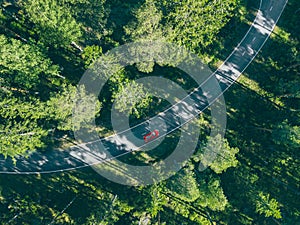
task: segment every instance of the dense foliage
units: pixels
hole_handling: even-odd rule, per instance
[[[299,176],[300,119],[299,112],[299,22],[300,5],[298,0],[290,0],[277,28],[262,51],[236,84],[226,94],[228,118],[228,128],[225,138],[218,136],[209,139],[210,124],[210,114],[208,110],[201,114],[197,122],[201,133],[196,153],[176,175],[155,185],[143,187],[127,187],[108,182],[89,169],[55,174],[28,176],[17,176],[0,175],[0,224],[102,224],[277,224],[299,224]],[[184,74],[169,65],[157,64],[152,60],[135,64],[119,70],[108,81],[97,100],[82,87],[76,88],[77,83],[86,69],[113,47],[133,41],[167,41],[183,46],[203,58],[213,68],[217,67],[233,48],[248,28],[260,1],[234,0],[162,0],[127,0],[1,0],[0,8],[0,155],[14,160],[20,155],[25,156],[33,152],[57,151],[56,147],[66,146],[66,140],[73,141],[72,130],[80,129],[82,125],[96,117],[97,130],[101,136],[111,134],[110,111],[114,103],[117,110],[130,114],[132,125],[146,119],[169,106],[166,102],[152,96],[134,80],[148,75],[163,76],[189,89],[195,85]],[[125,161],[149,163],[158,161],[170,153],[179,133],[175,131],[165,142],[152,153],[137,153],[121,159]],[[72,119],[73,107],[78,96],[89,101],[96,101],[95,108],[91,109],[82,104],[78,106],[83,115]],[[204,156],[207,150],[218,154],[213,162],[207,162]],[[200,165],[209,167],[204,171],[199,171]]]

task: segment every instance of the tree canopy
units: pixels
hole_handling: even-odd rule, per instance
[[[21,88],[27,90],[32,88],[36,90],[38,85],[42,82],[42,78],[47,79],[51,79],[59,74],[59,70],[58,66],[54,65],[52,61],[37,47],[22,43],[21,41],[12,38],[8,38],[3,35],[0,35],[0,42],[1,46],[0,53],[0,81],[1,86],[5,87],[14,88]]]
[[[26,154],[39,148],[44,146],[42,139],[49,133],[45,128],[41,126],[40,119],[46,116],[43,110],[40,106],[40,102],[25,102],[13,97],[9,98],[3,98],[0,103],[0,122],[1,120],[0,129],[0,137],[1,141],[0,152],[2,154],[6,157],[14,157],[17,155],[21,155]]]
[[[11,165],[10,157],[16,164],[18,159],[34,152],[43,157],[52,153],[68,154],[67,146],[76,141],[73,132],[82,128],[93,129],[102,138],[112,134],[111,115],[113,106],[122,113],[129,114],[130,127],[149,119],[149,115],[156,115],[171,106],[167,101],[152,95],[136,80],[149,76],[162,77],[172,80],[189,92],[199,85],[177,67],[186,54],[169,55],[171,51],[163,52],[162,43],[166,42],[189,50],[208,62],[210,69],[215,70],[226,59],[252,23],[259,6],[259,1],[242,0],[143,0],[2,0],[0,4],[0,158],[4,173],[6,162]],[[299,144],[299,23],[300,1],[289,0],[281,20],[257,57],[243,73],[240,79],[226,91],[227,117],[227,129],[223,138],[219,135],[210,138],[211,122],[210,107],[202,112],[199,120],[195,122],[201,131],[194,155],[183,163],[181,169],[169,179],[147,186],[129,187],[108,181],[88,168],[52,174],[37,174],[33,176],[11,176],[0,174],[0,224],[79,224],[140,224],[170,225],[252,224],[295,224],[299,217]],[[111,151],[123,163],[142,166],[159,163],[172,154],[182,134],[189,135],[195,131],[182,127],[171,132],[153,149],[147,151],[143,148],[132,152]],[[94,96],[82,86],[77,85],[85,71],[95,65],[94,71],[101,71],[108,80],[98,96]],[[117,47],[132,42],[154,44],[128,49],[129,56],[147,56],[147,60],[136,63],[135,59],[123,66],[107,53]],[[160,52],[170,59],[167,63],[157,60]],[[140,140],[149,130],[134,133]],[[114,167],[110,160],[104,165],[110,169]],[[273,14],[277,1],[268,13]],[[175,159],[172,166],[179,166]],[[267,6],[268,1],[264,1],[262,6]],[[117,166],[114,171],[121,171]],[[66,162],[69,158],[61,158]]]
[[[55,48],[59,47],[63,47],[67,45],[71,44],[72,41],[77,41],[81,34],[80,23],[76,22],[76,21],[72,16],[69,9],[55,0],[25,0],[20,3],[24,9],[25,15],[28,19],[28,20],[34,24],[34,30],[37,34],[41,43]]]

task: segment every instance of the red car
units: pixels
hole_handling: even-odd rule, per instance
[[[145,142],[146,143],[158,137],[159,136],[159,132],[156,128],[155,130],[147,134],[143,137]]]

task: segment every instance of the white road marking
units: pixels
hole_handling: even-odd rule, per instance
[[[255,20],[252,25],[252,26],[256,28],[261,32],[265,31],[264,30],[258,29],[255,23]],[[248,33],[249,33],[250,29],[248,31],[242,40],[239,44],[244,40]],[[234,53],[234,50],[230,56],[228,56],[228,57],[225,62],[226,62],[229,57]],[[33,173],[31,172],[24,172],[27,174]],[[271,12],[273,8],[273,5],[270,9]],[[17,170],[14,170],[18,173],[21,173]],[[274,22],[275,25],[278,19]],[[64,171],[63,169],[61,170],[56,170],[59,171]],[[101,140],[97,140],[96,142],[100,141]],[[40,173],[38,172],[32,172],[35,173]],[[243,54],[244,56],[245,52],[245,50]],[[268,33],[268,32],[266,34],[270,35]],[[131,151],[134,149],[130,149]],[[95,142],[94,140],[92,143]],[[281,15],[280,13],[279,17]],[[267,40],[266,38],[265,41]],[[251,50],[254,52],[252,49]],[[84,143],[87,144],[89,143]],[[77,155],[79,155],[78,153]],[[272,28],[273,30],[273,27]],[[271,29],[270,30],[271,32]],[[72,147],[71,148],[72,150]],[[89,148],[88,149],[89,151]]]
[[[255,36],[252,40],[252,42],[256,40],[256,38]]]

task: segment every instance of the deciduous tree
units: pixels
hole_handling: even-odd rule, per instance
[[[48,118],[54,119],[57,123],[57,129],[62,130],[77,130],[81,128],[86,125],[90,125],[90,124],[97,114],[99,114],[101,107],[100,103],[96,97],[90,94],[81,86],[77,88],[71,85],[62,88],[62,90],[56,94],[52,94],[49,101],[47,101],[46,105],[48,112]],[[73,114],[74,107],[77,107],[76,110],[79,113]],[[95,106],[93,107],[89,106]]]
[[[229,168],[232,167],[236,167],[238,163],[238,161],[235,156],[239,151],[239,149],[235,147],[230,147],[228,142],[227,139],[222,138],[220,135],[218,135],[214,137],[209,137],[206,146],[201,149],[199,154],[198,152],[195,157],[196,161],[200,161],[203,165],[209,166],[215,173],[219,174],[225,171]]]
[[[151,102],[151,95],[144,89],[143,85],[132,81],[133,82],[124,85],[120,85],[118,92],[114,93],[113,97],[115,101],[115,108],[119,110],[120,112],[124,112],[130,115],[135,115],[138,119],[142,114],[143,109],[147,108]]]

